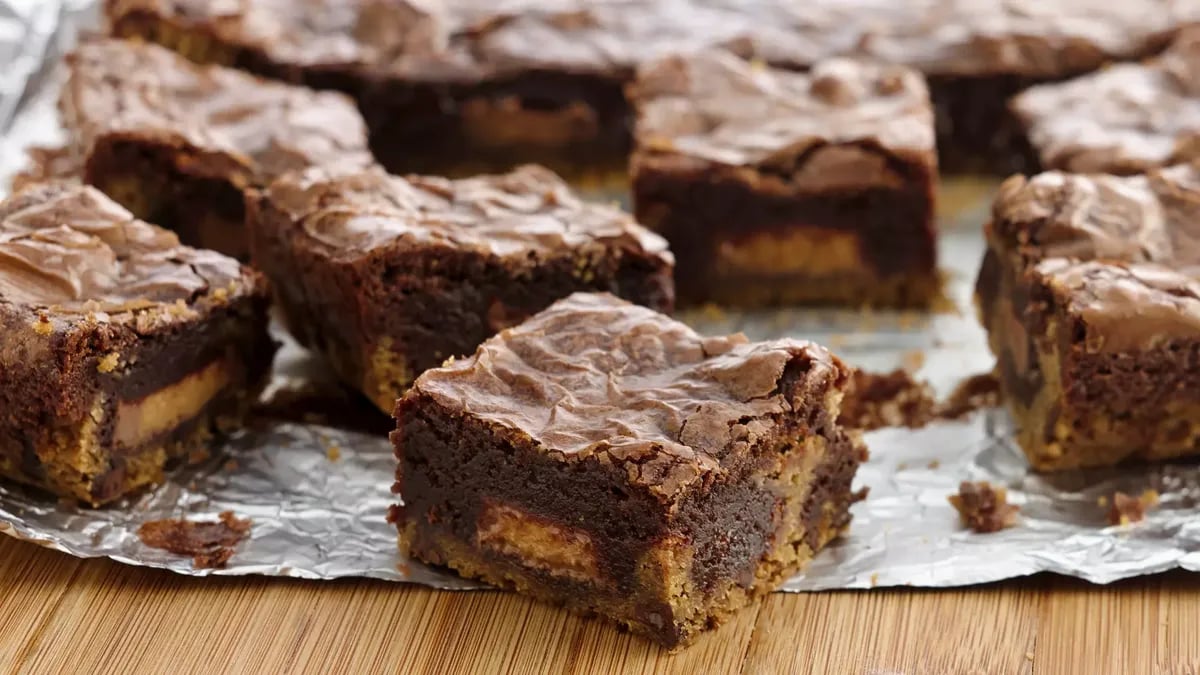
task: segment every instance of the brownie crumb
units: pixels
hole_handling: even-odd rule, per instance
[[[1134,497],[1118,491],[1113,495],[1108,513],[1108,520],[1111,525],[1127,525],[1143,521],[1147,513],[1157,507],[1159,500],[1159,495],[1157,491],[1148,488],[1140,497]],[[1109,500],[1103,500],[1101,505],[1105,506]]]
[[[1007,503],[1007,494],[1005,488],[992,486],[988,481],[972,482],[965,481],[960,484],[958,493],[947,498],[958,512],[964,524],[977,533],[991,533],[1012,527],[1016,523],[1019,507],[1015,505]]]
[[[842,405],[840,421],[843,425],[868,431],[886,427],[920,428],[935,420],[950,420],[959,419],[976,410],[999,405],[999,382],[993,373],[977,374],[962,381],[944,401],[937,401],[928,382],[915,380],[907,370],[898,369],[884,374],[856,370]]]
[[[911,428],[918,428],[933,420],[936,404],[932,389],[927,382],[918,382],[907,372],[900,368],[886,374],[872,373],[860,370],[855,371],[850,381],[841,409],[840,422],[845,426],[869,431],[885,427],[904,426]]]
[[[145,522],[138,530],[139,539],[146,545],[180,555],[191,555],[195,568],[223,568],[233,555],[235,546],[248,534],[252,524],[250,520],[237,518],[231,510],[220,513],[218,522],[196,522],[183,519],[167,519]]]
[[[1000,385],[999,380],[994,373],[989,372],[974,375],[960,382],[952,393],[938,406],[937,417],[941,419],[959,419],[976,410],[997,406],[1000,402]]]

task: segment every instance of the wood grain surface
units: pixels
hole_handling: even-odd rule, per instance
[[[773,595],[681,654],[671,655],[598,621],[582,619],[512,594],[496,592],[453,593],[375,581],[311,582],[261,578],[191,578],[99,560],[82,561],[0,536],[0,662],[6,672],[69,673],[498,673],[897,673],[1200,674],[1200,574],[1173,573],[1101,588],[1049,575],[985,587],[948,591],[889,590]]]

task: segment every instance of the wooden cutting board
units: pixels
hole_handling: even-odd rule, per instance
[[[1126,674],[1155,673],[1193,675],[1200,673],[1200,574],[1175,573],[1103,587],[1047,576],[964,590],[942,591],[887,590],[773,595],[681,654],[671,655],[598,621],[582,619],[501,591],[453,593],[375,581],[309,582],[262,578],[191,578],[99,560],[83,561],[0,536],[0,669],[41,673],[230,672],[399,673],[780,673],[965,674],[969,673]]]

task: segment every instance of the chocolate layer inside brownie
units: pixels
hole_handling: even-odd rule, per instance
[[[604,177],[624,171],[630,145],[628,107],[622,91],[624,80],[595,75],[532,71],[481,83],[462,84],[413,82],[382,87],[364,96],[360,105],[371,128],[371,147],[383,165],[397,173],[410,172],[455,175],[506,168],[525,163],[540,163],[569,178]]]
[[[639,219],[672,242],[672,250],[681,262],[675,273],[680,302],[728,302],[763,305],[814,301],[837,302],[872,301],[895,306],[926,304],[937,289],[932,203],[932,177],[900,162],[889,162],[889,167],[903,178],[901,185],[823,190],[805,193],[787,187],[787,175],[762,174],[767,180],[755,181],[718,171],[643,167],[634,186]]]
[[[100,189],[142,219],[159,224],[177,233],[184,244],[217,251],[244,261],[249,258],[249,243],[245,225],[244,197],[240,188],[229,180],[191,175],[184,168],[204,160],[172,147],[149,145],[133,140],[116,140],[97,144],[88,158],[84,180]]]
[[[1164,288],[1156,286],[1159,279],[1169,279],[1170,271],[1140,264],[1127,267],[1104,263],[1070,263],[1056,259],[1038,265],[1029,277],[1030,305],[1025,317],[1043,383],[1019,418],[1022,436],[1033,450],[1031,461],[1041,469],[1110,465],[1132,459],[1170,459],[1200,451],[1200,426],[1195,421],[1200,411],[1200,324],[1194,319],[1200,300],[1186,278],[1175,275]],[[1090,311],[1123,312],[1142,325],[1114,326],[1091,315]]]
[[[948,174],[963,174],[976,173],[1005,176],[1014,173],[1034,173],[1040,168],[1036,153],[1030,145],[1021,124],[1010,111],[1008,106],[1010,98],[1028,87],[1046,80],[1012,75],[970,76],[932,75],[927,78],[935,113],[939,170]]]
[[[247,300],[212,313],[204,322],[170,327],[146,339],[100,356],[81,354],[78,362],[63,377],[41,372],[35,365],[25,375],[46,385],[24,390],[19,399],[6,400],[12,392],[0,390],[0,399],[10,411],[0,429],[9,441],[0,443],[0,452],[21,474],[21,479],[38,486],[48,487],[80,481],[91,489],[85,500],[101,505],[161,477],[164,461],[173,462],[204,446],[202,442],[221,426],[228,426],[244,416],[268,370],[274,345],[260,324],[266,311],[265,300]],[[59,451],[95,453],[96,476],[73,475],[56,465],[65,458],[55,453]],[[50,348],[67,354],[80,347],[61,343]],[[71,392],[67,409],[60,406],[64,391]]]
[[[846,527],[854,494],[849,486],[864,449],[837,424],[838,407],[849,370],[818,347],[792,341],[747,345],[743,337],[703,338],[665,317],[606,296],[575,294],[525,323],[486,342],[475,355],[425,373],[396,406],[397,489],[405,503],[391,514],[399,526],[402,546],[414,557],[582,611],[603,614],[666,646],[679,647],[759,595],[771,591]]]

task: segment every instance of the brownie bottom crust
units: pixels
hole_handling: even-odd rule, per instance
[[[754,599],[777,588],[847,527],[853,495],[851,481],[866,450],[842,432],[799,438],[794,429],[763,448],[755,460],[681,505],[673,516],[624,487],[621,467],[569,464],[537,455],[473,420],[450,414],[405,414],[396,437],[403,439],[398,484],[405,504],[394,511],[402,551],[413,558],[588,615],[600,615],[666,647],[683,647],[702,631],[717,626]]]
[[[102,447],[97,419],[102,419],[103,405],[96,405],[96,415],[77,428],[54,431],[49,443],[24,451],[18,443],[0,441],[0,476],[96,507],[104,505],[162,482],[167,469],[180,463],[207,460],[214,436],[237,427],[248,413],[255,399],[250,396],[234,395],[211,406],[164,435],[159,433],[154,439],[116,453]]]

